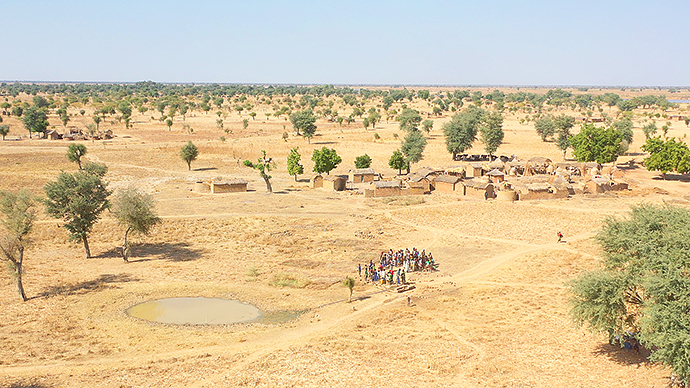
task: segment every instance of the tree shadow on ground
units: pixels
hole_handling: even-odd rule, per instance
[[[203,254],[205,250],[192,248],[188,243],[181,242],[179,243],[148,243],[132,244],[131,249],[130,262],[141,262],[157,260],[166,260],[176,262],[192,261],[200,258]]]
[[[336,142],[332,141],[323,141],[319,142],[313,142],[310,144],[319,145],[329,145],[336,144]]]
[[[104,274],[93,280],[69,284],[61,284],[49,287],[50,288],[33,298],[46,298],[59,295],[65,295],[83,294],[94,291],[111,288],[118,288],[117,284],[122,283],[126,283],[141,280],[137,278],[125,273],[119,274]]]
[[[651,352],[647,349],[641,346],[639,352],[635,350],[623,348],[618,345],[612,345],[607,343],[603,343],[598,346],[594,354],[598,355],[602,355],[615,362],[625,365],[641,365],[650,363],[649,358]]]
[[[48,388],[54,386],[52,385],[48,385],[44,383],[39,382],[25,381],[21,381],[19,382],[14,382],[7,386],[7,388]]]
[[[217,170],[217,168],[213,167],[208,167],[204,168],[197,168],[191,170],[193,171],[208,171]]]
[[[664,176],[657,176],[652,179],[655,180],[660,180],[682,182],[690,182],[690,175],[686,175],[678,174],[667,173],[664,180]]]
[[[188,243],[168,243],[162,242],[160,243],[138,243],[130,245],[130,251],[129,262],[131,263],[161,260],[166,260],[176,262],[192,261],[201,257],[205,250],[191,248]],[[121,247],[117,246],[107,251],[98,256],[100,258],[122,258]]]

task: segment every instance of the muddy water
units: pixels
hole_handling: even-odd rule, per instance
[[[130,307],[126,312],[131,316],[155,322],[173,324],[212,324],[255,323],[273,324],[285,322],[296,317],[299,313],[286,311],[270,312],[263,312],[253,305],[237,300],[197,297],[188,297],[184,298],[169,298],[149,301]]]

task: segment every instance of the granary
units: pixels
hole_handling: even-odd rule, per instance
[[[351,170],[349,174],[349,180],[354,183],[373,182],[376,175],[374,170],[371,168],[363,168],[359,169]]]
[[[473,177],[480,177],[484,174],[483,173],[482,163],[472,162],[474,163],[468,163],[468,164],[465,170],[466,177],[470,178]]]
[[[247,192],[247,181],[242,179],[234,179],[226,181],[218,180],[212,180],[210,183],[210,192],[214,194],[220,193],[237,192]]]
[[[316,175],[310,179],[310,187],[313,188],[319,188],[323,187],[323,180],[324,180],[322,175]]]
[[[493,169],[486,174],[489,178],[492,183],[499,183],[504,181],[505,179],[505,173],[502,172],[497,169]]]
[[[347,178],[343,176],[336,175],[330,176],[323,177],[322,184],[323,189],[328,189],[336,191],[344,191],[346,187]]]
[[[370,191],[374,197],[381,197],[401,195],[402,193],[400,182],[396,180],[392,181],[376,181],[371,183],[371,187]]]
[[[452,193],[457,191],[464,195],[464,187],[461,183],[462,179],[460,177],[449,175],[440,175],[435,178],[434,183],[434,187],[435,191],[447,193]]]

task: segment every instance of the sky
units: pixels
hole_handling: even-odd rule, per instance
[[[109,82],[232,83],[370,85],[492,85],[591,86],[690,86],[690,41],[685,19],[690,12],[690,1],[537,0],[409,1],[250,0],[240,1],[176,1],[118,0],[66,1],[0,0],[0,27],[4,33],[0,49],[0,81]]]

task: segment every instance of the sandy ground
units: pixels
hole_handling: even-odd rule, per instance
[[[606,216],[625,214],[630,206],[647,201],[688,205],[687,183],[676,180],[664,181],[640,168],[628,172],[632,190],[622,194],[577,196],[567,200],[505,203],[468,200],[435,193],[407,206],[351,194],[308,188],[308,173],[296,180],[286,174],[285,158],[291,148],[299,145],[306,171],[312,170],[311,149],[325,146],[335,148],[344,160],[335,173],[350,170],[355,157],[366,152],[374,161],[373,168],[387,175],[395,174],[387,165],[388,156],[399,146],[397,123],[379,123],[375,130],[318,121],[318,135],[310,143],[293,135],[284,119],[253,120],[245,131],[240,125],[243,117],[231,112],[226,119],[229,135],[216,128],[214,114],[192,113],[185,118],[195,132],[182,132],[180,117],[171,131],[149,115],[135,115],[133,130],[114,122],[115,140],[87,142],[89,160],[107,163],[112,190],[135,184],[153,195],[163,222],[149,237],[135,236],[132,261],[125,264],[116,252],[124,232],[107,212],[90,237],[94,259],[84,259],[82,246],[71,242],[59,222],[40,213],[26,259],[25,287],[31,300],[21,303],[11,277],[0,277],[0,387],[233,387],[344,386],[561,387],[665,387],[669,371],[636,353],[608,346],[605,337],[573,326],[568,315],[567,282],[582,271],[596,267],[599,251],[592,238]],[[126,308],[149,299],[182,296],[237,298],[267,310],[309,310],[296,320],[280,325],[179,326],[148,323],[125,315]],[[0,142],[0,190],[25,187],[40,195],[44,184],[61,172],[76,169],[65,158],[67,141],[25,140]],[[415,290],[402,294],[362,282],[356,275],[356,265],[377,257],[381,250],[406,247],[430,250],[441,266],[438,272],[412,274]],[[521,113],[505,119],[506,142],[497,152],[522,156],[545,155],[560,161],[561,154],[553,144],[540,142],[531,124],[520,124]],[[191,192],[194,181],[217,177],[249,179],[250,192],[213,195]],[[274,193],[269,195],[257,173],[240,165],[243,158],[256,159],[263,148],[279,162],[273,174]],[[436,119],[422,165],[452,165],[439,127],[450,117]],[[178,155],[180,146],[192,139],[202,152],[190,171]],[[286,274],[303,280],[304,287],[275,287],[271,280]],[[641,159],[642,121],[635,121],[635,144],[628,158]],[[346,276],[357,277],[353,303],[345,303],[348,292],[339,282]],[[681,136],[689,131],[682,122],[674,122],[670,135]],[[565,233],[567,244],[555,243],[557,229]],[[283,124],[291,134],[287,142],[282,139]],[[10,135],[22,135],[15,122]]]

